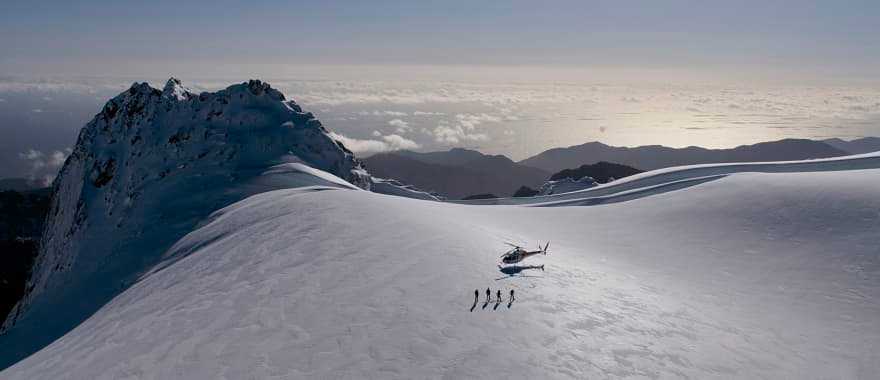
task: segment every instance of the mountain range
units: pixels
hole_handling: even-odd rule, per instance
[[[522,185],[533,187],[539,186],[552,174],[544,170],[519,164],[502,155],[486,155],[477,151],[459,148],[455,148],[448,151],[439,152],[419,153],[406,150],[386,153],[381,153],[362,159],[366,167],[373,175],[385,178],[393,178],[416,186],[421,189],[436,192],[448,198],[457,199],[478,194],[494,194],[500,196],[510,196]]]
[[[847,141],[839,138],[826,139],[821,141],[838,149],[854,154],[870,153],[871,152],[880,151],[880,138],[876,137],[866,137]]]
[[[784,161],[834,157],[876,151],[880,151],[880,138],[863,138],[850,141],[835,139],[826,140],[788,139],[745,145],[729,149],[710,149],[698,147],[674,148],[656,145],[633,147],[619,147],[593,142],[565,148],[554,148],[518,162],[501,155],[487,155],[474,150],[455,148],[450,150],[423,153],[404,150],[377,154],[363,159],[370,172],[380,177],[391,178],[434,192],[451,199],[459,199],[475,195],[493,194],[501,197],[513,195],[519,188],[538,188],[546,181],[572,176],[593,174],[601,184],[611,178],[620,178],[642,171],[677,166],[708,163]],[[600,167],[589,166],[604,162]]]
[[[765,142],[728,149],[710,149],[699,147],[674,148],[656,145],[633,147],[616,147],[597,142],[591,142],[571,147],[551,149],[519,162],[523,165],[539,168],[551,172],[556,172],[564,169],[575,168],[581,165],[604,161],[627,165],[642,170],[652,170],[667,167],[708,163],[780,161],[835,157],[851,153],[824,142],[804,139],[785,139],[777,141]]]

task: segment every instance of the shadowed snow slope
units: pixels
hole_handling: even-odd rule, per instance
[[[652,196],[592,207],[483,207],[416,200],[338,188],[314,187],[273,191],[256,195],[218,211],[173,246],[165,256],[177,259],[146,275],[65,336],[0,374],[3,379],[66,378],[86,379],[137,378],[566,378],[644,377],[651,378],[869,378],[880,372],[880,260],[880,169],[778,173],[738,173]],[[495,266],[506,239],[528,243],[551,240],[550,255],[527,259],[526,264],[546,264],[546,270],[508,277]],[[516,302],[473,306],[473,289],[516,289]],[[714,169],[689,178],[719,175]]]

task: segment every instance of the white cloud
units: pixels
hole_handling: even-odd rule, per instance
[[[381,115],[394,116],[407,116],[407,113],[403,112],[395,111],[382,111]]]
[[[386,144],[382,141],[376,140],[366,140],[350,138],[333,132],[330,132],[331,137],[340,142],[347,148],[356,153],[381,152],[389,150]]]
[[[389,135],[381,137],[392,149],[391,150],[411,149],[415,149],[420,148],[420,145],[411,140],[405,138],[401,136],[394,134]]]
[[[47,154],[37,150],[31,149],[18,155],[20,159],[26,160],[30,162],[30,171],[28,177],[31,180],[40,180],[44,186],[49,186],[56,176],[58,171],[63,165],[67,157],[71,152],[70,147],[62,151],[57,150]]]
[[[43,110],[38,108],[36,109],[32,109],[32,112],[37,113],[42,113],[43,111]]]
[[[415,111],[411,114],[414,116],[442,116],[446,114],[442,112],[420,111]]]
[[[479,114],[458,114],[455,116],[458,123],[463,127],[469,130],[473,130],[477,125],[487,122],[499,122],[503,119],[498,116],[489,115],[485,113]]]
[[[55,151],[48,157],[47,164],[50,167],[60,168],[64,163],[67,157],[68,153],[60,151]]]
[[[457,144],[464,141],[487,141],[489,136],[485,133],[475,132],[477,126],[486,123],[497,123],[503,121],[502,117],[484,113],[476,114],[469,114],[461,113],[455,115],[455,120],[451,123],[445,120],[441,120],[438,126],[433,129],[432,133],[436,142],[447,144]]]
[[[348,137],[334,132],[330,132],[331,137],[339,141],[349,149],[356,153],[376,153],[383,152],[406,149],[417,149],[421,147],[418,143],[395,134],[381,136],[380,139],[357,139]],[[374,131],[373,136],[380,137],[375,133]]]
[[[488,140],[488,135],[481,133],[470,133],[468,129],[460,124],[454,125],[450,125],[447,123],[442,122],[434,129],[433,133],[435,140],[440,143],[451,144],[457,144],[463,141],[483,141]]]
[[[388,124],[396,128],[396,132],[400,134],[406,133],[412,131],[412,129],[409,125],[409,123],[403,120],[399,119],[393,119],[388,122]]]
[[[359,111],[357,115],[366,116],[392,116],[399,117],[409,115],[405,112],[387,110],[383,111],[377,110],[371,111],[373,112],[367,111]]]

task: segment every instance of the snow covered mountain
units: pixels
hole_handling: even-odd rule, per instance
[[[77,142],[53,186],[54,196],[39,254],[26,294],[3,324],[3,341],[15,344],[0,344],[0,368],[48,343],[78,324],[162,259],[162,254],[210,213],[249,196],[269,190],[313,185],[367,189],[378,183],[377,190],[431,199],[428,195],[371,178],[351,152],[331,137],[318,120],[264,82],[255,81],[234,85],[214,93],[193,94],[172,77],[161,91],[139,82],[108,102],[82,130]]]
[[[507,205],[487,206],[424,201],[360,191],[325,173],[329,186],[308,186],[259,193],[216,211],[175,242],[152,269],[61,338],[0,373],[3,379],[63,378],[86,379],[147,378],[821,378],[850,379],[871,378],[880,372],[880,228],[880,153],[801,162],[691,166],[647,172],[581,191],[544,197],[475,201]],[[545,264],[545,272],[523,269],[511,277],[496,266],[504,241],[528,243],[551,240],[550,255],[531,258],[525,264]],[[475,302],[474,289],[503,289],[504,303]],[[513,303],[505,294],[515,289]]]

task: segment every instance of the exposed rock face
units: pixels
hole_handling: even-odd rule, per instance
[[[539,194],[539,191],[531,188],[527,186],[521,186],[513,195],[514,198],[523,197],[531,197]]]
[[[552,181],[568,178],[576,180],[587,176],[592,178],[599,183],[606,183],[618,179],[641,173],[642,171],[629,166],[602,161],[594,164],[586,164],[574,169],[566,169],[552,175],[549,180]]]

